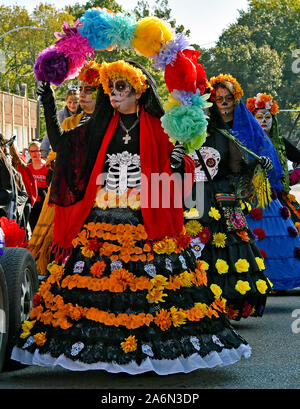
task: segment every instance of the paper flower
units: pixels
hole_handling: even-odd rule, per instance
[[[129,48],[134,37],[135,29],[136,31],[137,24],[136,20],[134,16],[128,16],[122,13],[117,13],[113,18],[109,19],[109,24],[106,30],[106,34],[109,44],[116,44],[120,48]]]
[[[162,46],[167,42],[174,38],[174,33],[172,27],[166,21],[162,20],[157,17],[149,16],[151,17],[146,17],[138,21],[134,35],[134,37],[131,43],[137,52],[142,55],[148,57],[153,57],[160,52]]]
[[[105,9],[97,8],[92,8],[85,11],[84,15],[80,19],[82,25],[78,27],[78,31],[82,36],[87,38],[90,46],[96,50],[104,50],[108,48],[113,45],[107,35],[108,32],[110,32],[113,15],[112,13]]]
[[[280,213],[282,218],[285,220],[286,220],[290,217],[290,213],[288,208],[286,206],[282,206],[280,209]]]
[[[247,260],[245,259],[241,259],[241,258],[235,263],[236,271],[239,273],[247,272],[249,269],[249,264]]]
[[[184,144],[189,142],[200,135],[205,134],[202,144],[204,143],[206,134],[207,121],[204,113],[201,108],[192,106],[181,105],[172,107],[161,119],[162,126],[171,139],[173,139]]]
[[[254,208],[250,210],[249,214],[252,219],[257,220],[261,220],[263,216],[263,213],[261,209],[257,208]]]
[[[254,234],[256,239],[260,241],[265,239],[266,238],[266,234],[264,230],[261,228],[254,228],[253,230],[253,234]]]
[[[210,286],[210,290],[211,290],[215,297],[216,298],[220,298],[220,297],[222,293],[222,289],[216,284],[211,284]]]
[[[261,279],[256,281],[256,286],[258,290],[261,294],[265,294],[267,289],[268,289],[267,283],[263,280]]]
[[[208,215],[216,220],[219,220],[221,217],[220,213],[215,207],[211,207],[209,213],[208,211]]]
[[[263,259],[259,257],[255,257],[256,262],[260,271],[266,270],[265,269],[264,259]]]
[[[56,46],[50,46],[41,52],[38,57],[35,63],[34,68],[34,73],[36,77],[37,81],[44,81],[49,82],[57,86],[61,85],[67,77],[69,73],[69,59],[62,53],[57,51]]]
[[[219,274],[223,274],[227,273],[229,269],[229,265],[228,264],[225,260],[221,259],[218,259],[215,265],[216,268]]]
[[[240,294],[245,295],[247,291],[250,291],[251,289],[251,288],[248,281],[238,280],[235,287],[235,290],[239,292]]]
[[[176,34],[174,39],[169,41],[163,46],[158,54],[154,56],[154,65],[156,68],[164,70],[166,66],[173,63],[176,59],[178,51],[182,51],[189,46],[189,41],[187,37],[183,34]]]

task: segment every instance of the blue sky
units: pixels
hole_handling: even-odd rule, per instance
[[[247,10],[248,6],[248,0],[168,0],[169,5],[172,10],[172,17],[176,19],[177,24],[183,24],[186,29],[190,29],[191,33],[190,37],[191,41],[208,48],[214,45],[222,31],[227,28],[230,24],[235,22],[239,14],[237,10]],[[0,5],[4,5],[8,6],[15,5],[24,6],[30,11],[42,1],[39,0],[0,0]],[[58,8],[62,8],[67,5],[72,5],[76,3],[86,3],[86,1],[78,0],[48,0],[46,2],[51,4]],[[129,11],[133,9],[137,3],[137,0],[116,0],[124,9]],[[156,3],[154,0],[147,0],[150,6]]]

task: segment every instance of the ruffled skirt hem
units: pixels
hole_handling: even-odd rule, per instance
[[[104,370],[110,373],[126,373],[132,375],[136,375],[147,372],[154,372],[159,375],[167,375],[179,373],[189,373],[199,369],[212,368],[218,366],[227,366],[235,363],[243,357],[248,359],[251,355],[251,347],[242,343],[238,348],[224,349],[220,352],[212,351],[207,355],[203,357],[196,353],[186,358],[182,356],[173,360],[164,359],[160,360],[155,360],[148,357],[139,365],[133,361],[129,364],[125,365],[120,365],[114,362],[110,363],[100,362],[89,364],[79,361],[74,361],[68,358],[63,354],[56,358],[53,357],[49,354],[41,354],[36,350],[34,354],[17,347],[13,348],[11,359],[18,361],[23,364],[28,365],[46,366],[50,367],[59,366],[72,371]]]

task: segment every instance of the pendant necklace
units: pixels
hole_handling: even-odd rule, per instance
[[[119,122],[123,130],[126,134],[123,138],[125,144],[129,144],[127,143],[131,140],[131,136],[129,134],[130,131],[135,128],[135,127],[139,122],[139,116],[136,120],[132,126],[128,129],[127,129],[122,121],[121,117],[119,117]]]

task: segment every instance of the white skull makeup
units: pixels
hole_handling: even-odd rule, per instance
[[[255,117],[264,131],[269,132],[271,131],[273,120],[272,115],[268,109],[259,109],[256,114]]]
[[[211,147],[201,147],[200,152],[205,164],[212,179],[215,177],[218,172],[218,166],[221,159],[220,153],[215,149]],[[193,152],[188,155],[194,160],[195,166],[195,174],[194,178],[195,182],[207,181],[207,178],[201,164],[200,163],[197,154]]]
[[[137,101],[140,95],[136,94],[134,89],[128,82],[121,78],[116,79],[111,79],[109,82],[110,94],[109,94],[111,105],[116,109],[122,113],[132,113],[136,111]]]

